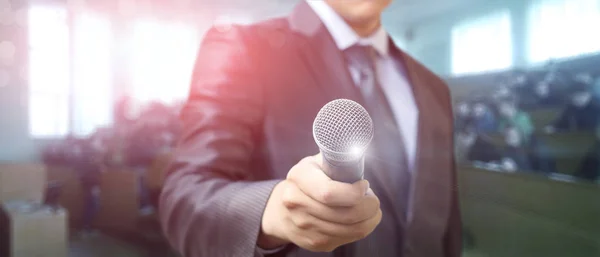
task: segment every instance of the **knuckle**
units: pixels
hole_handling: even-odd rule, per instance
[[[286,177],[286,179],[293,181],[294,181],[296,177],[300,172],[301,168],[301,164],[299,163],[297,163],[290,169]]]
[[[314,156],[307,156],[303,158],[302,158],[299,163],[309,163],[314,161]]]
[[[362,231],[357,234],[357,238],[360,240],[361,239],[363,239],[370,235],[370,231],[364,230]]]
[[[331,203],[334,198],[334,191],[328,188],[324,188],[326,189],[323,189],[319,192],[317,197],[319,198],[318,201],[320,201],[322,203],[327,204]]]
[[[359,228],[355,230],[354,236],[358,239],[362,239],[367,237],[371,233],[372,229],[372,228],[366,225],[364,225]]]
[[[291,209],[298,207],[298,204],[295,199],[293,191],[290,187],[286,187],[284,191],[281,199],[282,203],[286,208]]]
[[[293,219],[294,223],[298,229],[305,230],[312,228],[313,226],[312,222],[307,218],[305,217],[300,217],[302,218],[297,218]]]
[[[332,247],[329,245],[331,240],[327,237],[311,237],[313,238],[308,238],[307,243],[311,249],[316,250],[314,251],[324,252],[330,249]]]

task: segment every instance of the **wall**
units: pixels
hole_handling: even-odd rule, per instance
[[[22,11],[19,20],[22,22],[16,22],[6,25],[0,26],[0,41],[6,41],[11,42],[15,47],[15,51],[14,62],[0,67],[2,69],[7,72],[9,76],[9,80],[8,84],[0,89],[0,162],[26,162],[39,160],[40,154],[40,150],[49,143],[57,139],[46,139],[32,138],[29,134],[29,108],[27,72],[28,63],[28,45],[26,17],[26,11]],[[112,90],[114,99],[124,94],[127,89],[118,81],[120,80],[119,73],[116,73],[114,90]],[[26,4],[19,4],[15,1],[12,5],[12,9],[20,11],[26,9]],[[114,30],[118,33],[123,33],[119,30]],[[120,68],[117,64],[114,69]],[[120,27],[115,23],[115,28]]]
[[[26,11],[21,11],[19,18],[22,23],[6,25],[4,16],[0,16],[0,42],[8,41],[17,46],[13,64],[4,64],[0,58],[0,69],[8,74],[10,80],[6,86],[0,86],[0,162],[27,162],[39,160],[41,149],[54,140],[50,139],[34,139],[29,136],[28,105],[28,90],[27,73],[22,71],[27,68],[27,48]],[[190,12],[183,7],[163,8],[169,11],[164,11],[155,5],[153,9],[148,6],[139,6],[133,15],[157,17],[173,21],[175,13],[176,18],[197,25],[199,35],[204,34],[209,28],[217,15],[227,13],[236,17],[240,12],[233,12],[230,8],[208,5],[196,6],[197,12]],[[132,91],[129,87],[126,64],[123,60],[127,58],[129,50],[125,47],[118,47],[114,52],[114,78],[113,101]],[[115,12],[115,5],[112,1],[90,1],[87,6],[96,11],[109,13],[114,20],[113,31],[117,40],[121,42],[128,36],[127,28],[121,19],[129,17],[127,12]],[[252,13],[251,19],[266,14],[282,14],[289,5],[281,4],[275,4],[266,9],[263,5],[251,12],[241,12],[244,14]],[[13,11],[20,10],[25,10],[27,1],[11,1]],[[55,0],[49,1],[33,0],[39,3],[64,5],[67,0]]]
[[[529,1],[519,0],[506,0],[502,1],[494,0],[488,1],[473,1],[473,4],[456,6],[453,10],[434,17],[424,17],[421,21],[416,21],[406,26],[404,30],[395,32],[398,34],[412,34],[412,37],[406,38],[406,49],[411,55],[441,76],[448,76],[451,71],[451,32],[453,26],[465,19],[474,18],[505,9],[510,10],[512,19],[513,43],[515,66],[525,66],[525,51],[527,43],[526,28],[526,16],[527,5]]]
[[[27,118],[28,116],[27,99],[26,72],[22,71],[26,68],[26,32],[20,24],[13,23],[13,24],[0,26],[0,42],[5,41],[11,42],[16,46],[15,50],[15,54],[12,62],[0,62],[0,69],[4,70],[8,75],[8,84],[0,88],[0,162],[9,160],[14,161],[20,161],[35,158],[35,143],[28,137],[28,125]],[[19,6],[13,3],[13,8],[18,8]]]

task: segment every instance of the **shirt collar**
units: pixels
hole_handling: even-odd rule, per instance
[[[343,51],[356,44],[373,46],[380,55],[388,55],[389,49],[388,44],[389,46],[388,34],[382,26],[374,33],[368,37],[364,38],[359,37],[343,19],[340,15],[335,12],[325,1],[319,0],[306,0],[309,5],[321,20],[333,38],[338,48]]]

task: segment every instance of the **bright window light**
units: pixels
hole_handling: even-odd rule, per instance
[[[166,103],[172,103],[186,98],[191,82],[191,77],[199,41],[199,34],[191,27],[177,23],[171,23],[148,20],[138,20],[133,25],[133,31],[129,49],[133,56],[131,65],[133,80],[133,97],[139,102],[158,101]]]
[[[452,75],[458,75],[507,69],[513,65],[513,48],[512,43],[511,20],[510,11],[504,10],[480,18],[464,21],[453,28],[451,37],[452,43],[452,49],[451,53],[452,63]]]
[[[66,135],[69,129],[69,78],[70,74],[69,65],[69,32],[66,10],[62,8],[39,6],[34,6],[29,9],[28,17],[29,59],[29,132],[32,137],[60,137]]]
[[[112,44],[113,36],[110,21],[103,17],[87,13],[83,13],[75,18],[74,27],[74,56],[73,77],[74,81],[73,86],[74,101],[73,106],[73,132],[78,135],[88,135],[93,132],[99,127],[105,126],[112,123],[113,84],[112,57]]]
[[[531,63],[537,63],[546,61],[552,59],[557,59],[593,53],[600,52],[600,33],[596,32],[600,25],[600,1],[596,0],[537,0],[532,3],[529,9],[528,24],[528,33],[529,37],[528,48],[528,58]]]

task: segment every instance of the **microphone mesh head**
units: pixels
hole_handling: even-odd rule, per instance
[[[343,99],[338,99],[328,103],[320,110],[315,119],[313,125],[313,135],[317,144],[324,156],[329,161],[340,163],[355,161],[362,157],[373,137],[373,122],[367,111],[359,104],[351,100]]]

